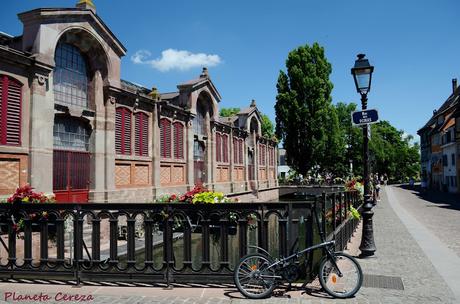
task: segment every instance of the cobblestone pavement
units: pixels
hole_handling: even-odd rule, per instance
[[[418,187],[411,189],[407,189],[403,186],[392,188],[399,199],[401,205],[420,222],[440,239],[452,250],[460,257],[460,239],[459,235],[460,229],[460,196],[457,194],[438,192],[420,192]]]
[[[385,187],[382,192],[382,200],[374,209],[374,229],[377,251],[374,257],[359,260],[365,275],[381,275],[401,278],[404,285],[404,290],[380,288],[363,287],[354,298],[344,300],[332,299],[312,286],[309,293],[302,290],[298,290],[285,293],[279,293],[269,299],[256,301],[243,299],[236,289],[230,286],[225,288],[175,288],[171,290],[166,290],[162,288],[84,286],[80,288],[69,286],[15,283],[0,283],[0,303],[34,303],[38,301],[11,301],[11,297],[5,302],[6,296],[13,292],[17,295],[31,295],[43,293],[49,295],[51,299],[43,302],[48,303],[60,303],[64,302],[61,296],[56,302],[55,295],[59,293],[70,294],[90,295],[95,299],[86,303],[219,303],[274,303],[278,304],[303,303],[344,303],[348,304],[387,303],[456,303],[453,294],[435,268],[388,203]],[[398,188],[392,187],[393,195],[399,203],[412,212],[412,208],[416,208],[418,198],[410,191]],[[359,255],[359,249],[361,229],[361,224],[348,248],[348,252],[354,255]],[[436,224],[426,222],[429,227]],[[68,303],[78,303],[75,301],[64,301]],[[415,216],[419,216],[416,209]],[[438,214],[433,217],[438,218]]]

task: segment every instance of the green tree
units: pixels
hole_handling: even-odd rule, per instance
[[[371,136],[369,144],[371,167],[371,172],[382,174],[386,173],[391,180],[400,181],[406,180],[411,177],[416,177],[420,169],[420,164],[419,147],[418,143],[412,144],[413,136],[405,136],[403,131],[396,128],[387,121],[383,121],[371,125]],[[344,160],[343,161],[349,165],[350,159],[353,163],[353,171],[354,175],[362,176],[363,172],[363,137],[362,128],[353,126],[351,120],[351,113],[357,110],[357,105],[353,103],[348,104],[340,102],[335,107],[341,128],[341,135],[344,139],[347,147]]]
[[[338,137],[338,117],[331,103],[331,93],[333,85],[329,79],[332,69],[331,64],[325,59],[324,48],[315,42],[311,47],[307,45],[298,47],[289,53],[286,62],[287,73],[280,71],[277,84],[277,94],[275,107],[276,117],[276,136],[283,141],[289,163],[295,170],[304,175],[315,165],[319,165],[323,168],[333,168],[332,162],[339,153],[342,147],[338,147],[341,141]]]
[[[338,102],[335,106],[339,121],[341,137],[342,137],[345,143],[345,156],[343,160],[347,169],[342,176],[345,176],[349,174],[350,162],[351,162],[353,166],[353,170],[352,174],[356,176],[363,174],[363,156],[362,152],[363,136],[362,129],[357,127],[353,127],[351,119],[351,113],[357,110],[357,104],[353,103],[346,104],[342,102]]]
[[[274,127],[273,123],[267,115],[261,113],[261,126],[262,136],[269,138],[273,138],[274,134]]]
[[[221,108],[219,113],[221,117],[229,117],[237,115],[240,111],[240,108]]]

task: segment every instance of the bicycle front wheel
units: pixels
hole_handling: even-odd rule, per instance
[[[347,254],[339,252],[334,254],[335,259],[335,263],[340,270],[341,276],[339,276],[339,272],[332,261],[329,257],[324,258],[320,264],[319,273],[319,277],[320,283],[324,290],[330,295],[336,298],[346,298],[351,297],[356,294],[361,287],[363,280],[363,275],[362,270],[358,262],[354,258]]]
[[[234,275],[234,281],[237,288],[245,297],[252,299],[261,299],[270,296],[275,286],[275,273],[274,269],[269,267],[272,263],[271,259],[264,255],[256,253],[244,256],[235,268]]]

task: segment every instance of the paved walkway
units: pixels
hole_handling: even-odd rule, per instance
[[[360,260],[365,275],[377,275],[384,279],[401,278],[405,290],[385,288],[363,287],[354,298],[345,300],[332,299],[316,290],[315,286],[310,288],[310,294],[300,290],[277,294],[271,298],[259,301],[244,300],[234,287],[218,288],[176,288],[169,290],[158,288],[85,286],[77,288],[67,285],[0,283],[0,303],[34,303],[38,301],[11,301],[12,293],[16,291],[16,295],[47,295],[52,299],[41,301],[47,303],[55,303],[55,297],[59,292],[70,295],[79,294],[94,297],[89,303],[261,303],[364,303],[460,303],[453,291],[456,287],[448,284],[451,277],[446,276],[446,269],[436,261],[444,258],[446,262],[450,260],[436,254],[446,254],[452,259],[458,257],[447,243],[415,216],[406,206],[416,205],[418,198],[407,190],[394,187],[386,187],[382,192],[382,200],[374,209],[374,227],[377,250],[375,257]],[[361,226],[349,246],[349,252],[354,255],[359,254]],[[424,241],[427,235],[430,241],[436,241],[436,251],[430,250],[429,242]],[[460,273],[460,269],[456,269],[454,264],[452,268]],[[75,301],[65,301],[69,303],[78,303]],[[57,298],[62,302],[63,298]],[[6,296],[10,297],[5,301]]]

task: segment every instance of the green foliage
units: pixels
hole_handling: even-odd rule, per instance
[[[229,202],[230,201],[227,197],[226,198],[222,192],[218,192],[206,191],[208,192],[203,192],[195,194],[192,201],[193,204],[199,203],[212,204],[225,202]]]
[[[240,112],[240,108],[221,108],[220,111],[219,115],[222,117],[229,117],[237,115]]]
[[[361,216],[358,210],[356,209],[352,206],[350,206],[349,209],[350,212],[352,217],[355,219],[360,220]]]
[[[398,130],[387,121],[381,121],[371,125],[371,137],[369,143],[371,170],[372,172],[382,174],[386,173],[390,180],[399,181],[417,176],[420,169],[420,157],[419,153],[420,149],[418,143],[411,144],[412,136],[404,136],[403,130]],[[363,147],[363,137],[362,128],[352,126],[351,117],[351,113],[356,110],[357,106],[353,103],[347,104],[343,103],[339,103],[335,106],[338,114],[341,127],[342,135],[348,148],[346,152],[345,162],[353,160],[353,171],[354,175],[362,175],[363,171]]]
[[[272,122],[268,116],[264,114],[261,114],[261,126],[262,136],[269,138],[273,138],[274,134],[274,126]]]
[[[371,126],[371,138],[369,146],[371,154],[371,165],[374,172],[387,173],[390,180],[397,181],[402,181],[411,177],[416,177],[420,169],[420,148],[418,143],[411,144],[411,136],[405,137],[403,130],[398,130],[387,121],[382,121]]]
[[[275,107],[276,117],[276,136],[283,141],[289,165],[301,174],[305,175],[313,166],[318,165],[323,169],[343,172],[344,168],[334,164],[343,162],[336,159],[343,157],[344,148],[339,129],[339,117],[331,103],[331,93],[333,85],[329,79],[332,69],[331,64],[325,59],[324,48],[315,42],[311,47],[307,45],[299,47],[290,52],[286,61],[287,73],[280,71],[277,84],[277,94]]]
[[[362,152],[363,138],[362,128],[353,127],[351,119],[351,113],[357,109],[357,105],[355,103],[351,103],[347,104],[342,102],[340,102],[335,105],[335,108],[338,116],[340,127],[340,136],[343,138],[345,146],[345,157],[340,161],[343,161],[346,167],[346,169],[342,176],[348,175],[349,171],[349,164],[351,160],[353,167],[353,175],[355,176],[363,174],[363,156]]]

